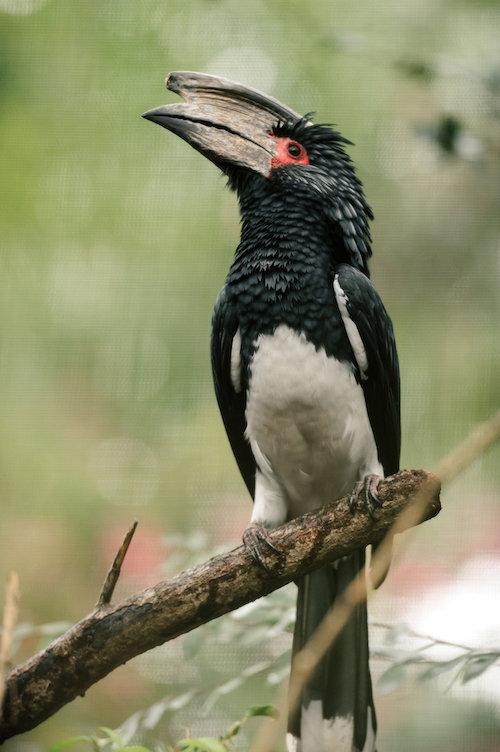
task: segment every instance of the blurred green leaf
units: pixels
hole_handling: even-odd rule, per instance
[[[102,726],[99,729],[99,731],[110,739],[113,743],[119,747],[123,746],[122,740],[119,734],[114,730],[108,727]]]
[[[407,673],[406,672],[406,663],[400,663],[398,664],[394,664],[381,674],[377,682],[377,688],[380,693],[385,694],[392,692],[396,689],[405,681]]]
[[[473,656],[468,659],[462,671],[461,676],[462,683],[466,683],[478,677],[482,674],[499,659],[499,653],[497,652],[485,653],[487,654]]]
[[[275,705],[269,704],[265,704],[263,705],[253,705],[248,708],[245,714],[246,717],[253,717],[260,716],[271,717],[277,719],[279,716],[279,712]]]
[[[243,724],[243,720],[239,720],[234,723],[233,724],[224,735],[223,739],[228,740],[232,738],[238,734]]]
[[[195,739],[188,739],[180,741],[177,746],[180,752],[227,752],[227,746],[221,741],[207,737]]]
[[[433,663],[420,673],[418,674],[417,679],[420,682],[424,682],[432,679],[442,674],[455,668],[461,664],[466,660],[466,656],[462,655],[448,661],[437,662]]]

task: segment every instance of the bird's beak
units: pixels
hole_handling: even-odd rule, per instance
[[[276,140],[271,137],[269,131],[279,121],[300,119],[298,114],[275,99],[256,90],[223,78],[195,72],[182,71],[169,73],[165,87],[181,96],[184,102],[160,106],[144,113],[143,117],[161,125],[179,136],[222,169],[232,166],[247,168],[264,176],[269,176],[271,158],[275,156]]]

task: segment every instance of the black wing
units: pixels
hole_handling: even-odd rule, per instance
[[[238,321],[235,308],[228,299],[225,286],[223,287],[216,301],[212,321],[211,354],[212,371],[217,400],[225,428],[236,460],[242,476],[252,497],[254,497],[256,464],[249,443],[245,437],[246,421],[245,415],[247,386],[243,378],[242,370],[239,364],[240,356],[238,348]],[[234,378],[241,379],[236,390],[233,382]],[[233,354],[233,342],[236,336],[235,351]],[[233,380],[230,374],[233,367]]]
[[[361,381],[368,414],[377,447],[378,455],[386,476],[397,472],[399,465],[401,437],[400,418],[400,388],[398,359],[392,322],[379,296],[370,280],[361,272],[350,266],[343,264],[336,268],[336,278],[343,294],[342,301],[337,297],[341,311],[343,306],[358,331],[366,356],[366,368],[360,368]]]

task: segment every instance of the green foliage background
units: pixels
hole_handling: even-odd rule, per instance
[[[500,403],[499,115],[500,109],[499,3],[495,0],[442,0],[371,2],[275,0],[162,0],[0,0],[0,395],[0,577],[16,568],[22,581],[22,622],[75,621],[91,610],[119,539],[134,517],[141,522],[116,596],[154,582],[177,551],[176,541],[165,534],[203,530],[209,546],[237,542],[251,511],[227,444],[212,394],[208,349],[211,309],[238,240],[237,204],[213,166],[179,140],[140,118],[142,112],[173,98],[162,86],[169,70],[191,69],[224,75],[268,91],[300,112],[316,111],[319,122],[332,122],[357,145],[350,148],[375,213],[372,276],[394,320],[402,368],[403,404],[403,466],[432,468],[479,421],[488,418]],[[230,643],[187,660],[177,645],[133,661],[35,731],[8,743],[5,750],[42,751],[59,739],[122,723],[129,715],[172,692],[215,683],[255,659],[253,647]],[[408,556],[377,596],[376,609],[404,597],[417,601],[428,585],[455,576],[461,563],[476,552],[496,552],[500,538],[498,450],[491,449],[444,492],[444,514],[412,534]],[[488,750],[500,725],[497,712],[424,686],[379,699],[382,750],[419,749]],[[157,729],[156,738],[180,738],[188,727],[207,735],[225,728],[252,702],[274,701],[274,688],[255,682],[203,714],[201,705]],[[16,660],[40,647],[36,636],[24,638]]]

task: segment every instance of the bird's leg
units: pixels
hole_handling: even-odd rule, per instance
[[[361,481],[357,481],[350,495],[348,503],[351,513],[354,513],[359,500],[364,503],[371,518],[374,520],[376,519],[375,508],[382,508],[382,503],[378,496],[377,491],[378,485],[381,479],[380,475],[372,474],[366,474]]]
[[[257,467],[253,510],[250,523],[245,530],[242,537],[244,546],[256,562],[269,572],[271,568],[268,563],[270,555],[274,560],[281,551],[269,540],[269,532],[285,522],[287,518],[287,510],[284,495],[279,482],[272,472],[270,462],[262,453],[256,442],[254,442],[253,450],[258,454],[260,461],[268,471],[265,476]]]
[[[269,573],[270,567],[266,560],[265,548],[269,549],[273,552],[279,554],[279,551],[269,539],[269,530],[261,523],[255,522],[251,522],[247,527],[243,533],[242,539],[245,547],[251,555],[254,560],[258,563]]]

